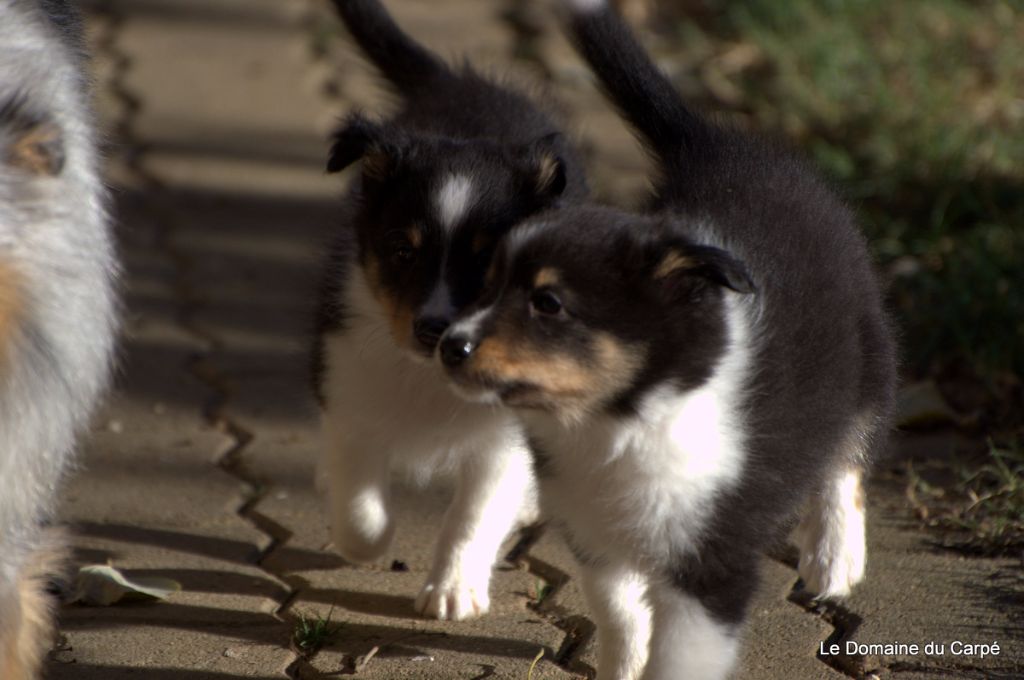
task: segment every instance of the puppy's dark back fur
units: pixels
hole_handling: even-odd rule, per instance
[[[662,171],[653,196],[654,208],[675,214],[701,234],[703,225],[721,245],[746,264],[761,299],[762,316],[755,325],[756,371],[747,386],[745,414],[752,439],[740,486],[719,498],[716,519],[700,558],[680,557],[675,576],[680,585],[701,597],[720,617],[735,621],[742,617],[746,596],[755,580],[733,565],[757,564],[753,556],[832,466],[860,461],[841,461],[843,438],[851,436],[858,418],[865,418],[864,437],[884,438],[894,392],[895,348],[864,240],[849,209],[809,167],[776,144],[713,125],[685,107],[669,81],[656,68],[622,22],[611,10],[574,16],[572,28],[577,44],[610,96],[637,131]]]

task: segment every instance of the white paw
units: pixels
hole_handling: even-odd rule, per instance
[[[859,546],[846,544],[831,554],[821,554],[805,551],[801,556],[797,571],[804,582],[805,589],[823,598],[841,598],[849,595],[853,587],[865,578],[866,555],[862,544]]]
[[[345,514],[335,513],[331,527],[331,537],[334,548],[346,561],[353,563],[365,563],[375,561],[385,553],[391,544],[395,527],[391,519],[385,512],[381,511],[371,513],[361,512],[365,508],[356,508],[351,512]]]
[[[428,582],[419,593],[415,604],[417,612],[426,617],[444,620],[464,620],[481,616],[487,612],[490,604],[487,585],[474,586],[458,579],[455,579],[440,583]]]
[[[860,482],[860,470],[853,470],[838,476],[817,502],[812,503],[797,532],[801,552],[797,571],[805,583],[805,589],[823,598],[847,597],[853,587],[864,578],[866,561],[866,546],[864,500]]]

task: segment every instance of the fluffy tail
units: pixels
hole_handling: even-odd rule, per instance
[[[435,86],[438,79],[451,73],[440,58],[412,39],[398,27],[383,6],[376,0],[332,0],[352,36],[366,55],[376,66],[385,78],[395,85],[400,94],[408,94]]]
[[[687,173],[688,169],[715,150],[718,130],[686,107],[672,84],[652,61],[619,14],[604,0],[562,0],[570,15],[569,25],[572,38],[577,48],[597,76],[611,100],[636,130],[664,172],[674,175]]]

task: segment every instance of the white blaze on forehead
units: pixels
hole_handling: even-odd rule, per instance
[[[443,227],[450,230],[463,218],[473,203],[473,183],[469,178],[463,175],[448,175],[445,179],[435,196],[435,205],[438,219]]]
[[[482,322],[489,316],[492,311],[493,307],[487,307],[476,311],[469,316],[455,323],[449,332],[453,334],[464,335],[472,338],[476,336]]]
[[[519,252],[526,244],[546,227],[548,223],[542,222],[530,222],[519,225],[507,235],[505,249],[507,262],[511,263]]]

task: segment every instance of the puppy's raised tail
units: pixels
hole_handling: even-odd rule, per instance
[[[671,177],[685,176],[717,150],[721,131],[687,108],[673,85],[652,61],[623,19],[607,0],[561,0],[569,15],[568,24],[571,38],[598,78],[608,96],[634,128],[665,174]]]
[[[439,80],[449,75],[450,71],[439,57],[415,41],[399,28],[385,8],[376,0],[333,0],[334,5],[354,40],[387,80],[391,82],[401,95],[411,95],[437,86]]]

